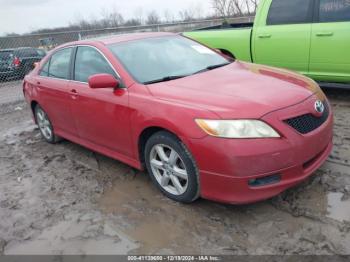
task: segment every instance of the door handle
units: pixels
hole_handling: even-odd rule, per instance
[[[70,92],[71,98],[75,100],[76,100],[78,96],[78,92],[74,89],[73,88]]]
[[[257,37],[264,39],[265,38],[266,39],[267,38],[271,38],[271,34],[262,34]]]
[[[332,36],[335,34],[332,32],[318,32],[320,33],[316,33],[316,36],[322,37],[325,36]]]
[[[37,86],[38,90],[41,90],[43,88],[40,81],[37,81],[36,84],[36,88]]]

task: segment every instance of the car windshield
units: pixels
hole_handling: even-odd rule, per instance
[[[212,50],[189,39],[178,36],[168,36],[166,37],[151,38],[115,44],[109,46],[110,49],[120,61],[131,75],[139,82],[144,84],[148,84],[176,79],[222,66],[226,65],[231,62]]]

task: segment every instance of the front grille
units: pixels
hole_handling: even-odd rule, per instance
[[[325,105],[325,109],[322,116],[318,117],[317,117],[312,114],[307,114],[292,118],[283,121],[286,123],[297,131],[302,134],[307,134],[315,130],[321,126],[322,124],[326,122],[329,116],[329,108],[326,102]]]

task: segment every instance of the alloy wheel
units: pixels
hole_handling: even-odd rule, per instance
[[[184,163],[180,156],[174,149],[166,145],[158,144],[152,147],[150,154],[150,165],[154,176],[161,187],[169,193],[178,196],[183,194],[186,192],[188,185],[188,174]]]
[[[53,134],[52,126],[50,122],[46,113],[40,108],[38,108],[36,112],[36,117],[39,128],[43,136],[48,140],[52,140]]]

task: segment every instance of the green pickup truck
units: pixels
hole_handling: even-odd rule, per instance
[[[310,77],[326,86],[343,85],[348,86],[350,82],[350,0],[261,0],[254,23],[223,25],[200,29],[195,31],[184,33],[184,35],[207,45],[240,60],[290,69]]]

